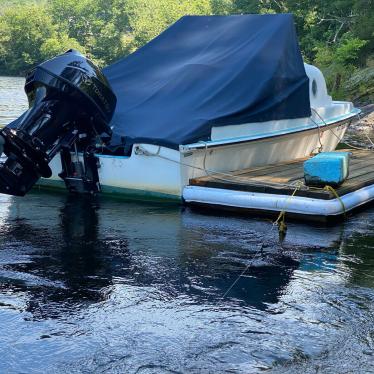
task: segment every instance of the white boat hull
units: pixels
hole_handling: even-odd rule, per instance
[[[130,157],[118,156],[98,155],[100,162],[99,176],[103,193],[120,195],[142,199],[156,199],[181,200],[184,187],[189,184],[189,179],[215,172],[228,172],[258,166],[266,165],[306,157],[316,152],[322,147],[323,151],[333,151],[343,136],[354,114],[342,120],[330,123],[320,127],[314,126],[302,131],[298,131],[260,138],[244,139],[236,139],[230,143],[211,142],[198,147],[181,147],[180,151],[154,145],[138,144],[134,145],[132,153]],[[40,179],[38,185],[43,187],[65,188],[64,182],[57,176],[61,169],[61,162],[57,155],[50,164],[54,175],[48,179]]]

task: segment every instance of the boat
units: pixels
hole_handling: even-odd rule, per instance
[[[221,173],[222,178],[233,171],[300,159],[322,151],[334,151],[348,127],[360,112],[351,102],[333,100],[328,94],[323,74],[317,67],[304,63],[299,48],[293,18],[290,14],[273,15],[185,16],[153,40],[132,54],[103,69],[104,74],[117,98],[116,110],[110,124],[113,134],[109,144],[96,143],[95,149],[101,193],[120,195],[142,199],[165,199],[171,201],[182,201],[184,189],[192,179],[211,174]],[[66,181],[61,178],[62,161],[60,152],[48,163],[53,173],[49,178],[40,177],[37,186],[47,188],[66,188]],[[83,152],[76,148],[71,154],[71,162],[84,164]]]

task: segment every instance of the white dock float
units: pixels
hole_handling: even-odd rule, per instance
[[[304,160],[297,160],[292,162],[233,172],[231,176],[211,175],[191,180],[189,186],[184,187],[183,196],[186,204],[241,212],[269,214],[276,214],[284,210],[288,215],[314,221],[327,221],[342,218],[349,212],[374,200],[374,152],[368,151],[353,151],[348,178],[337,190],[330,189],[307,187],[303,182],[303,174],[302,167]]]

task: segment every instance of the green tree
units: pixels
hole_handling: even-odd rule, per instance
[[[374,59],[374,0],[333,0],[329,1],[293,0],[48,0],[0,0],[0,72],[10,74],[19,74],[45,59],[71,48],[78,49],[101,65],[106,65],[140,47],[159,34],[183,15],[216,14],[274,13],[286,12],[293,13],[302,52],[305,60],[322,68],[327,78],[329,87],[339,95],[343,96],[344,83],[353,73],[360,77],[359,70],[373,63]]]
[[[129,34],[125,40],[125,44],[128,50],[132,51],[141,46],[156,36],[181,17],[187,15],[212,14],[212,8],[209,0],[192,1],[186,0],[174,1],[176,0],[127,0],[125,10],[128,15],[129,23]]]
[[[55,31],[53,23],[44,6],[35,5],[29,6],[16,6],[7,8],[4,12],[0,19],[0,41],[2,48],[2,53],[0,57],[0,67],[11,73],[18,73],[27,69],[37,62],[41,60],[40,46],[45,40],[53,35]]]
[[[316,48],[316,55],[315,62],[324,72],[329,90],[338,98],[344,97],[344,92],[341,92],[342,84],[350,78],[350,77],[357,69],[356,65],[359,58],[361,50],[367,42],[352,36],[347,33],[343,39],[336,46],[330,46],[323,44]]]
[[[19,74],[24,72],[46,58],[52,57],[52,53],[59,53],[72,44],[75,48],[81,48],[75,41],[69,40],[63,32],[58,32],[57,27],[53,22],[52,18],[45,6],[41,4],[33,4],[26,6],[17,6],[6,8],[0,19],[0,71],[10,74]]]
[[[40,53],[42,60],[49,59],[70,49],[75,49],[79,51],[84,54],[86,49],[79,44],[77,40],[69,37],[63,33],[55,33],[52,37],[46,39],[40,47]]]
[[[80,45],[84,46],[87,55],[101,65],[106,65],[125,53],[124,46],[124,35],[129,31],[128,18],[125,9],[126,0],[51,0],[49,3],[50,12],[54,22],[58,25],[59,29],[64,31],[69,37],[77,40]]]

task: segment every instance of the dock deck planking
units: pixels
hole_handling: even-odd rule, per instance
[[[295,195],[326,200],[337,198],[333,193],[322,188],[304,186],[303,163],[307,158],[287,162],[277,164],[240,170],[222,174],[212,174],[190,180],[190,185],[205,187],[251,192],[257,192],[273,194],[291,195],[295,190],[298,181],[302,183]],[[350,161],[348,179],[340,186],[336,190],[339,196],[347,194],[369,185],[374,184],[374,151],[355,150],[349,149],[344,151],[348,151],[352,153]]]

